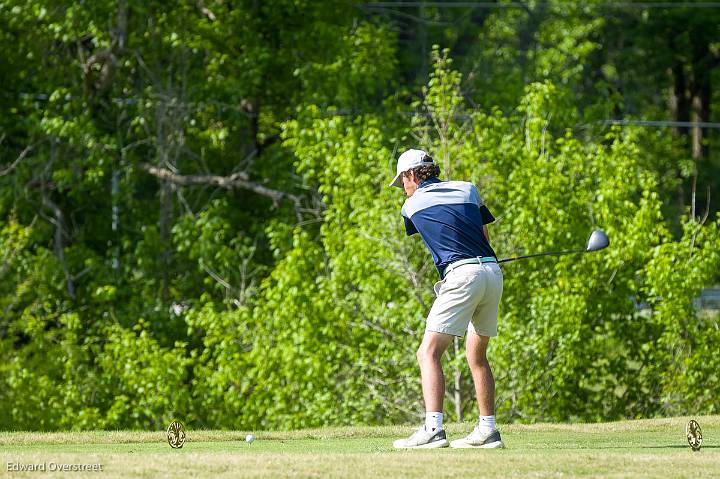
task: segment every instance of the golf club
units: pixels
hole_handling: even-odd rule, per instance
[[[542,256],[557,255],[576,254],[592,252],[604,249],[609,245],[609,240],[605,232],[601,230],[594,230],[589,237],[586,248],[583,250],[573,250],[554,252],[545,252],[509,258],[501,259],[496,262],[501,263],[523,259]]]

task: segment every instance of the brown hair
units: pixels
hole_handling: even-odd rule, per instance
[[[426,180],[432,178],[438,177],[440,173],[440,169],[438,165],[433,163],[429,165],[424,165],[416,167],[408,171],[407,173],[414,172],[416,176],[418,183],[421,183]],[[429,156],[426,155],[422,160],[424,162],[433,162],[433,159]]]

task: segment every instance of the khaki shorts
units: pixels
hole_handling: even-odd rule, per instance
[[[498,309],[503,289],[503,276],[498,263],[490,263],[476,264],[471,263],[457,267],[449,272],[443,280],[435,284],[434,288],[437,297],[427,317],[426,331],[438,332],[461,337],[468,331],[484,336],[497,336]]]

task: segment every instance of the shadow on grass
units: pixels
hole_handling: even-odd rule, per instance
[[[687,445],[670,445],[666,446],[647,446],[642,448],[682,448],[689,449],[691,448]],[[701,449],[716,449],[720,448],[720,446],[718,445],[709,445],[707,446],[702,446]]]
[[[690,449],[689,445],[649,445],[647,446],[634,445],[630,446],[603,446],[588,448],[589,449]],[[701,450],[702,449],[715,449],[720,448],[720,446],[716,445],[709,445],[707,446],[702,446]]]

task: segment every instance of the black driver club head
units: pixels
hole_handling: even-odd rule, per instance
[[[585,252],[591,252],[601,250],[609,246],[609,241],[608,237],[604,231],[600,230],[594,230],[588,240],[587,246]]]

